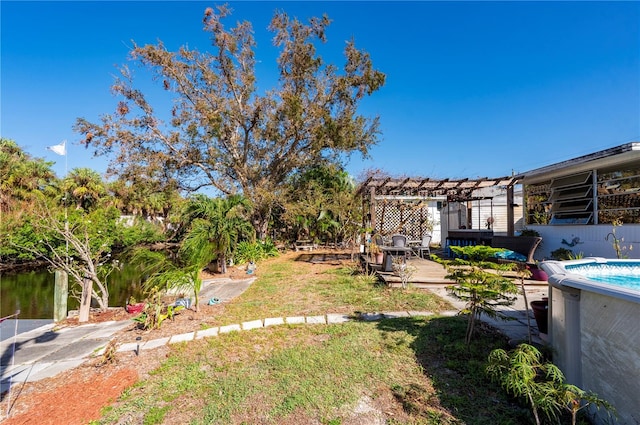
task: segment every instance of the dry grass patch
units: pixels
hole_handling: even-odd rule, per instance
[[[280,257],[271,259],[261,263],[258,271],[258,280],[237,299],[225,307],[224,316],[216,318],[216,325],[230,324],[258,318],[295,316],[300,315],[320,315],[328,313],[354,314],[360,312],[416,310],[437,312],[451,308],[450,304],[427,291],[418,289],[399,290],[375,283],[370,279],[354,273],[358,265],[349,261],[344,261],[340,264],[319,264],[295,260],[300,253],[290,253]]]
[[[353,322],[340,325],[289,326],[226,334],[208,340],[185,344],[177,349],[157,372],[140,387],[132,389],[129,395],[103,422],[108,423],[122,416],[137,416],[132,411],[142,410],[150,413],[144,415],[144,423],[170,423],[180,416],[182,423],[204,424],[209,423],[293,424],[298,423],[361,423],[363,417],[369,415],[387,416],[399,418],[405,416],[402,403],[397,401],[392,390],[394,386],[418,385],[424,388],[430,388],[410,347],[411,337],[394,340],[395,348],[391,351],[384,332],[378,331],[376,324]],[[369,400],[367,409],[362,409],[362,400]]]

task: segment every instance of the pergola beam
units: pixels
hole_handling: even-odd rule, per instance
[[[448,202],[462,202],[479,199],[471,195],[475,190],[496,186],[507,186],[507,212],[508,226],[507,231],[509,235],[514,235],[514,206],[513,202],[514,192],[513,186],[518,183],[518,178],[513,176],[494,178],[483,178],[471,179],[467,178],[454,180],[449,179],[411,178],[393,178],[389,177],[379,178],[371,176],[358,188],[357,193],[363,196],[363,202],[368,196],[369,200],[369,224],[372,228],[376,228],[376,209],[377,199],[400,197],[421,197],[426,198],[431,197],[446,196]]]

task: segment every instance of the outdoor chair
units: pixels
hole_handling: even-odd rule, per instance
[[[491,243],[491,247],[496,248],[503,248],[512,252],[523,258],[502,258],[498,259],[498,262],[510,262],[535,264],[534,254],[538,245],[542,242],[542,237],[528,236],[493,236]]]
[[[409,258],[412,252],[412,250],[408,248],[408,243],[406,235],[396,234],[392,236],[392,247],[397,248],[406,248],[406,251],[404,251],[404,255],[405,259]]]
[[[407,237],[404,235],[397,234],[392,236],[392,246],[395,247],[406,247],[407,245]]]
[[[424,253],[426,252],[428,257],[430,254],[430,244],[432,237],[431,235],[425,235],[422,239],[420,246],[417,246],[413,248],[417,256],[424,259]]]

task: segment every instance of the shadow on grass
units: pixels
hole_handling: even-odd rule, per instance
[[[324,264],[339,265],[343,262],[352,260],[352,255],[348,253],[319,252],[317,253],[307,253],[301,254],[296,257],[295,261],[305,262],[317,264]]]
[[[477,328],[472,343],[467,347],[464,343],[466,319],[462,317],[442,317],[430,318],[411,317],[381,320],[377,327],[384,332],[405,332],[415,338],[409,346],[414,350],[417,360],[434,388],[441,406],[451,413],[460,423],[471,424],[524,424],[533,423],[529,409],[525,406],[520,406],[507,396],[498,385],[491,382],[484,373],[487,358],[491,350],[498,348],[508,349],[508,340],[504,335],[485,325]],[[427,412],[426,406],[420,406],[421,400],[412,389],[395,389],[394,395],[410,414],[421,416],[421,410]]]

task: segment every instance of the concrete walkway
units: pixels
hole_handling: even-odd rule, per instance
[[[532,327],[532,342],[539,344],[544,344],[546,340],[546,335],[540,336],[532,311],[525,307],[525,297],[519,293],[514,304],[510,306],[503,306],[496,309],[504,316],[510,318],[510,320],[493,319],[482,315],[480,319],[498,329],[510,339],[515,342],[528,340],[529,327],[528,322]],[[540,300],[544,297],[548,297],[548,286],[546,282],[528,281],[525,287],[526,296],[528,304],[534,300]],[[428,289],[450,302],[456,308],[456,312],[460,310],[464,307],[464,303],[456,299],[449,294],[443,285],[420,285],[421,288]],[[529,311],[529,317],[530,323],[527,319],[527,311]]]
[[[49,377],[76,367],[83,363],[87,358],[104,348],[116,332],[130,325],[130,321],[112,321],[101,323],[56,329],[54,324],[50,324],[19,334],[0,343],[1,359],[0,365],[1,377],[1,392],[7,391],[13,383],[35,381]]]
[[[0,342],[2,357],[0,368],[1,374],[1,393],[9,390],[13,384],[34,381],[53,376],[78,366],[91,357],[102,354],[106,346],[115,333],[129,325],[131,321],[120,321],[84,325],[75,327],[56,329],[54,324],[48,324]],[[153,349],[164,345],[190,341],[235,331],[244,331],[272,326],[288,324],[336,324],[355,319],[351,316],[340,314],[327,314],[310,316],[276,317],[258,319],[236,324],[211,328],[168,337],[123,344],[117,347],[118,352],[136,351]],[[528,331],[524,300],[521,294],[514,306],[501,308],[504,314],[514,319],[507,322],[482,318],[514,340],[526,340]],[[216,298],[222,302],[236,297],[250,286],[254,279],[247,279],[241,282],[236,280],[207,282],[201,294],[202,302],[206,302],[210,298]],[[361,315],[359,319],[368,321],[394,317],[431,316],[433,312],[405,311],[395,312],[374,312]],[[456,309],[440,313],[442,315],[455,315],[463,305],[449,295],[443,284],[418,284],[419,287],[430,290],[451,302]],[[529,301],[547,296],[547,285],[528,285],[526,293]],[[534,336],[536,342],[541,342],[536,331]],[[532,325],[536,326],[531,315]]]
[[[31,382],[50,377],[79,366],[90,357],[100,355],[115,333],[132,324],[129,320],[107,322],[60,328],[50,320],[23,320],[13,321],[6,320],[0,343],[0,394],[9,390],[14,383]],[[255,276],[243,280],[220,279],[205,280],[200,294],[201,302],[205,303],[214,298],[219,302],[224,302],[239,296],[255,281]],[[145,342],[145,347],[150,348],[168,342],[161,340]],[[132,348],[127,346],[118,351],[124,351]],[[174,341],[181,337],[177,336]]]

